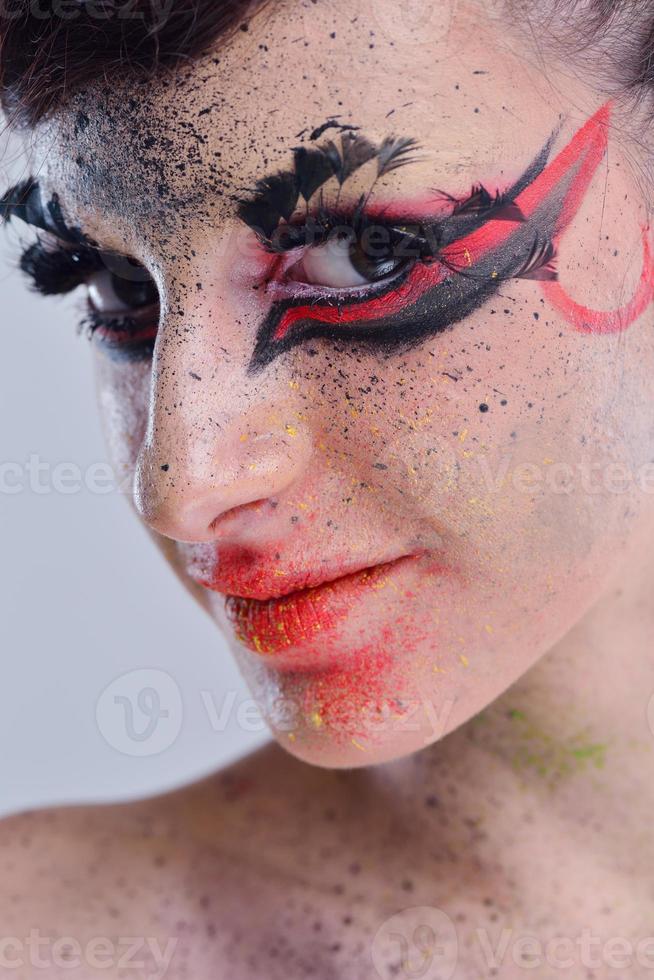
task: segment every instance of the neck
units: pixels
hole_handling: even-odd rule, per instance
[[[537,798],[539,815],[555,815],[567,829],[592,826],[607,843],[613,838],[625,860],[624,849],[637,846],[654,804],[654,781],[650,778],[654,757],[654,558],[649,536],[642,536],[639,548],[613,575],[600,599],[584,618],[514,686],[492,705],[445,740],[412,757],[384,767],[376,776],[388,796],[399,794],[409,806],[431,794],[442,799],[445,781],[457,783],[461,816],[474,816],[481,801],[508,795]],[[494,815],[486,811],[485,817],[496,824],[498,841],[502,830],[502,807]]]
[[[602,772],[603,781],[614,782],[617,788],[626,778],[631,783],[635,774],[642,775],[641,793],[654,794],[645,770],[654,752],[654,700],[648,724],[648,703],[654,692],[654,660],[651,643],[654,636],[654,559],[650,539],[642,537],[638,549],[612,575],[603,594],[589,612],[549,653],[489,710],[490,719],[514,732],[512,747],[536,776],[545,776],[553,787],[588,771]]]

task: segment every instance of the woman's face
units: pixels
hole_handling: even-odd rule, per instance
[[[80,227],[107,251],[133,257],[147,272],[107,255],[91,277],[99,403],[120,480],[134,478],[134,506],[172,565],[224,632],[278,739],[290,751],[318,765],[364,765],[416,750],[452,729],[493,700],[559,640],[601,595],[652,518],[654,431],[643,408],[651,384],[654,350],[649,312],[654,280],[642,179],[621,111],[571,71],[542,61],[489,2],[415,0],[400,21],[391,0],[336,0],[328,4],[275,0],[230,41],[173,77],[85,94],[41,134],[43,201],[58,193],[68,225]],[[157,300],[149,276],[159,289],[160,319],[153,352]]]

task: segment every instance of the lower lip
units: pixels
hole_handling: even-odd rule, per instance
[[[358,603],[373,591],[384,587],[386,581],[400,565],[412,560],[412,556],[354,573],[317,587],[305,589],[280,598],[265,600],[228,596],[225,602],[226,612],[239,641],[248,648],[265,657],[279,656],[294,648],[306,649],[348,615]]]

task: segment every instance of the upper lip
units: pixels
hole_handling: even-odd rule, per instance
[[[278,599],[308,589],[318,587],[357,573],[409,556],[403,553],[355,562],[351,561],[323,563],[317,569],[274,560],[267,556],[239,549],[237,553],[215,551],[213,562],[192,561],[188,568],[188,573],[193,580],[207,588],[226,595],[263,601]]]

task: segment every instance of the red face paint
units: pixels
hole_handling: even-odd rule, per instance
[[[608,128],[610,120],[610,107],[607,105],[598,111],[578,132],[573,139],[532,183],[516,197],[515,202],[527,219],[534,219],[557,193],[557,212],[554,218],[554,237],[559,236],[567,227],[578,211],[590,184],[606,152],[608,141]],[[490,250],[497,248],[511,237],[513,230],[505,223],[492,222],[476,231],[461,241],[454,243],[443,257],[453,259],[465,251],[470,252],[471,265]]]
[[[441,264],[428,266],[420,264],[414,267],[406,281],[391,292],[378,298],[373,298],[355,306],[326,306],[321,308],[305,305],[291,308],[285,313],[275,331],[274,340],[278,342],[284,339],[294,324],[301,321],[309,320],[326,324],[349,324],[395,314],[399,312],[409,304],[413,304],[428,290],[444,279],[448,273],[446,267]]]
[[[509,278],[547,278],[547,270],[540,274],[529,265],[532,255],[547,254],[575,216],[606,152],[611,108],[607,104],[588,121],[554,160],[545,166],[550,142],[515,186],[515,193],[508,196],[518,220],[507,220],[500,207],[495,221],[492,207],[485,218],[470,221],[470,216],[456,215],[442,223],[442,217],[423,224],[423,240],[440,244],[431,258],[423,257],[402,273],[359,294],[328,298],[323,295],[310,302],[304,297],[275,303],[259,332],[250,370],[259,370],[280,353],[313,336],[349,340],[385,348],[408,347],[442,331],[477,311],[497,290]],[[399,211],[399,206],[386,205],[390,211]]]
[[[651,230],[648,226],[642,229],[643,243],[643,266],[639,284],[631,301],[618,309],[610,311],[595,310],[574,301],[559,282],[542,283],[547,301],[579,332],[590,334],[606,334],[619,332],[628,328],[645,313],[654,300],[654,260],[650,243]]]

